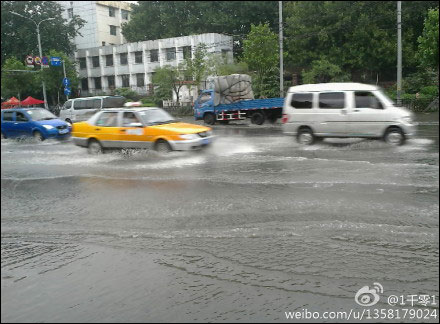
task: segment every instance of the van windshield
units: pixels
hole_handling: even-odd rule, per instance
[[[374,93],[384,105],[385,106],[399,106],[382,91],[378,90],[379,91],[373,91]]]
[[[32,117],[32,120],[37,121],[48,120],[57,119],[57,117],[46,109],[36,109],[34,110],[28,110],[27,113],[28,114]]]
[[[169,114],[165,111],[161,109],[151,109],[139,112],[139,113],[144,123],[149,124],[162,124],[175,122],[175,119]]]

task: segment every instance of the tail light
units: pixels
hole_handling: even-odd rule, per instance
[[[288,119],[288,115],[287,114],[283,114],[282,116],[282,120],[281,120],[283,124],[287,123],[289,118]]]

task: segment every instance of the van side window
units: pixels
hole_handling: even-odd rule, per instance
[[[74,103],[74,109],[77,110],[85,109],[85,102],[86,104],[85,100],[76,100]]]
[[[6,111],[2,113],[3,121],[13,121],[13,116],[14,112],[6,112]]]
[[[126,98],[122,96],[116,96],[114,97],[107,97],[103,98],[103,101],[102,108],[116,108],[123,107],[124,103],[126,102]]]
[[[313,100],[313,94],[311,93],[294,93],[292,97],[291,104],[292,107],[296,109],[310,109],[312,108]]]
[[[92,108],[96,109],[100,109],[101,107],[101,99],[93,99],[93,106]]]
[[[70,101],[65,102],[63,108],[64,109],[70,109],[72,104],[72,101],[68,100]]]
[[[379,109],[383,109],[383,106],[376,96],[371,92],[360,91],[356,91],[358,92],[355,92],[355,108],[366,108]]]
[[[320,93],[319,96],[319,108],[324,109],[344,109],[345,107],[345,93],[343,92],[329,92],[327,93]]]

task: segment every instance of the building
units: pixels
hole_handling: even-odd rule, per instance
[[[78,15],[87,22],[79,31],[82,36],[77,36],[72,40],[77,49],[83,49],[109,45],[117,45],[127,43],[121,32],[121,24],[129,21],[130,17],[131,8],[129,3],[120,1],[56,1],[64,8],[63,17],[68,20],[74,15]]]
[[[81,96],[88,96],[102,94],[112,94],[116,88],[129,88],[143,95],[148,95],[152,93],[152,77],[156,68],[167,65],[176,66],[186,58],[191,57],[199,44],[205,44],[209,53],[217,53],[226,57],[230,63],[233,58],[233,37],[220,34],[209,33],[204,34],[132,43],[110,46],[111,45],[77,50],[75,54],[75,59],[78,63],[78,70],[81,81]],[[180,101],[191,101],[197,95],[185,87],[181,90]]]

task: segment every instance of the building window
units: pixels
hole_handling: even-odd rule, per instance
[[[110,26],[110,35],[112,35],[116,36],[117,34],[117,26],[111,25]]]
[[[144,78],[144,73],[138,73],[137,75],[136,73],[137,86],[139,87],[143,87],[145,85]]]
[[[111,7],[109,7],[109,16],[111,17],[115,17],[115,8]]]
[[[127,53],[121,53],[120,56],[120,64],[123,65],[127,65],[128,63],[127,57]]]
[[[108,76],[107,79],[108,86],[110,89],[114,89],[115,87],[115,77],[113,74],[112,76]]]
[[[102,43],[102,46],[106,46],[106,42],[104,40]]]
[[[134,53],[135,59],[135,63],[141,63],[143,62],[142,51],[139,51]]]
[[[181,49],[183,49],[183,58],[186,59],[190,59],[192,58],[191,47],[192,46],[185,46]]]
[[[80,69],[85,69],[87,68],[86,59],[87,58],[79,58],[79,61]]]
[[[88,84],[88,80],[87,78],[83,78],[82,80],[81,78],[81,89],[83,90],[87,90],[89,89]]]
[[[73,18],[73,8],[68,8],[67,11],[68,14],[68,18]]]
[[[105,56],[106,58],[106,66],[113,66],[114,62],[113,64],[113,54],[110,54]]]
[[[158,56],[158,50],[151,50],[150,53],[150,62],[157,62],[159,61]]]
[[[101,82],[101,77],[95,77],[94,79],[95,89],[102,89]]]
[[[92,59],[92,64],[93,68],[96,68],[100,66],[99,60],[99,56],[93,56]]]
[[[167,61],[171,61],[176,59],[176,48],[169,48],[167,49],[166,50],[166,59]]]
[[[121,15],[122,19],[127,20],[128,20],[129,16],[129,11],[125,10],[121,10]]]
[[[122,85],[122,87],[130,87],[130,76],[128,75],[121,75]]]

